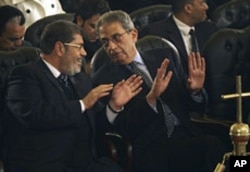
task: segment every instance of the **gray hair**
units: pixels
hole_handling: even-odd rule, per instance
[[[127,30],[127,31],[135,28],[134,24],[132,20],[129,15],[125,12],[121,10],[113,10],[115,11],[111,11],[107,12],[101,16],[101,18],[99,19],[97,24],[96,27],[97,34],[99,34],[99,30],[102,25],[107,24],[113,23],[115,22],[119,22],[124,29]]]

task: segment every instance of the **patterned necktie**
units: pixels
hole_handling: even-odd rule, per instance
[[[199,52],[199,47],[196,35],[194,29],[190,29],[190,32],[189,33],[191,37],[191,40],[192,52],[196,52],[194,53]]]
[[[67,75],[61,74],[60,74],[57,79],[58,79],[58,80],[62,86],[63,89],[66,95],[69,99],[74,99],[74,93],[73,89],[70,84],[69,81],[69,77]]]
[[[164,101],[160,98],[159,97],[159,101],[161,105],[164,115],[165,124],[166,124],[168,130],[167,134],[169,138],[172,134],[174,130],[174,127],[176,118],[170,109]],[[144,81],[148,87],[149,88],[153,87],[152,86],[152,83],[148,76],[141,70],[137,67],[137,62],[133,61],[130,65],[132,69],[133,72],[137,75],[141,76]]]
[[[69,87],[68,76],[63,74],[60,74],[58,77],[59,82],[65,86],[65,87]]]

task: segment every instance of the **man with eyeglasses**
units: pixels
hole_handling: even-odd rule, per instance
[[[87,55],[84,46],[82,29],[72,22],[64,21],[56,21],[46,26],[41,36],[41,58],[35,62],[14,68],[10,75],[8,85],[6,99],[7,108],[6,118],[7,134],[6,154],[4,160],[4,171],[7,172],[122,172],[123,170],[116,164],[108,158],[97,156],[95,138],[96,129],[95,126],[97,116],[106,116],[107,108],[98,101],[101,97],[109,95],[112,91],[121,93],[126,92],[127,97],[122,100],[127,101],[132,97],[139,93],[141,81],[140,78],[133,75],[128,80],[123,80],[114,86],[112,83],[103,84],[92,88],[91,81],[87,74],[81,71],[82,60]]]
[[[205,76],[205,62],[203,57],[198,53],[191,53],[188,57],[188,80],[184,83],[184,76],[178,74],[182,68],[178,67],[174,60],[170,50],[163,48],[159,48],[143,50],[138,50],[136,45],[138,34],[129,15],[123,11],[118,10],[105,13],[99,20],[97,24],[97,32],[104,49],[112,61],[108,62],[93,75],[94,86],[105,83],[111,83],[115,84],[122,79],[126,79],[132,74],[140,75],[144,81],[142,85],[142,91],[125,104],[122,102],[124,94],[118,94],[111,103],[109,98],[102,100],[114,114],[107,114],[107,120],[113,127],[112,129],[118,132],[124,137],[130,139],[133,144],[133,163],[134,171],[142,172],[181,172],[185,171],[194,172],[209,172],[213,171],[217,163],[223,155],[224,151],[224,146],[219,139],[213,136],[205,135],[190,121],[189,113],[201,113],[206,104],[206,97],[204,93],[203,87]],[[117,93],[113,90],[113,94]]]
[[[20,47],[31,46],[33,46],[28,42],[23,40],[23,39],[25,32],[25,25],[24,27],[25,19],[23,13],[18,9],[14,7],[6,5],[0,7],[0,50],[5,51],[11,51],[16,49]]]

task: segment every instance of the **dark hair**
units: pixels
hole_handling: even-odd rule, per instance
[[[74,38],[73,36],[76,34],[79,34],[83,36],[82,29],[77,25],[69,21],[63,20],[59,20],[57,21],[46,25],[42,33],[41,38],[40,47],[42,52],[46,54],[47,54],[51,53],[54,48],[55,43],[58,41],[62,42],[63,43],[71,42]]]
[[[25,18],[22,12],[18,9],[14,7],[7,5],[3,5],[5,6],[0,6],[0,35],[2,35],[3,31],[4,33],[6,23],[15,17],[18,17],[21,16],[19,25],[23,25],[25,22]]]
[[[184,6],[189,3],[191,3],[194,1],[192,0],[171,0],[172,9],[173,13],[177,13],[178,12],[183,11]]]
[[[102,14],[108,11],[110,11],[110,7],[107,1],[103,0],[84,0],[84,2],[83,0],[77,9],[76,9],[74,22],[76,23],[76,18],[77,16],[81,16],[84,21],[90,18],[95,15],[99,14],[103,15]]]

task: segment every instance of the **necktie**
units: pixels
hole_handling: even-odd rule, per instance
[[[159,101],[163,111],[164,115],[165,124],[166,124],[168,130],[167,134],[169,138],[172,134],[174,130],[175,120],[176,118],[167,105],[160,97],[159,100]],[[148,87],[149,88],[153,87],[152,86],[152,83],[148,76],[141,70],[137,67],[137,62],[133,61],[130,65],[132,69],[132,70],[136,75],[140,75]]]
[[[194,53],[199,52],[199,47],[196,35],[194,29],[190,29],[190,32],[189,33],[191,37],[191,40],[192,52],[196,52]]]
[[[69,87],[68,76],[63,74],[60,74],[58,77],[59,82],[65,86],[65,87]]]
[[[70,85],[68,76],[63,74],[60,74],[57,79],[58,79],[58,80],[62,86],[63,89],[66,95],[69,99],[73,99],[74,97],[73,89],[72,89]]]

